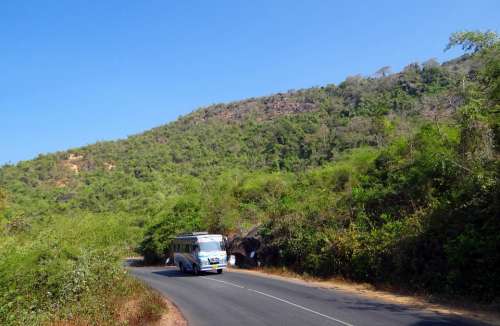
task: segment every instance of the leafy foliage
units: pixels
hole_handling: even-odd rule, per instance
[[[468,51],[477,52],[486,49],[490,48],[495,45],[499,42],[499,37],[495,32],[491,31],[482,32],[478,31],[464,31],[462,32],[457,32],[452,34],[446,49],[447,50],[455,46],[460,45],[463,51]]]
[[[3,228],[4,235],[0,240],[0,287],[2,291],[0,297],[0,323],[8,325],[34,325],[59,319],[64,320],[76,318],[83,318],[90,322],[100,324],[112,324],[112,315],[115,308],[111,300],[128,294],[128,288],[131,284],[121,267],[121,256],[128,244],[134,241],[134,230],[130,228],[126,217],[81,215],[71,218],[60,216],[32,223],[28,231],[12,234],[9,228]]]

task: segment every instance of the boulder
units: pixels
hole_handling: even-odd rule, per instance
[[[235,256],[236,260],[236,266],[241,267],[253,267],[260,266],[260,256],[261,242],[262,240],[259,234],[259,225],[250,230],[247,234],[234,236],[228,239],[228,253]]]

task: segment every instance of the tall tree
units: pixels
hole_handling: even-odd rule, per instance
[[[385,77],[391,73],[391,67],[389,66],[383,66],[375,72],[375,76],[378,77]]]
[[[446,47],[445,51],[450,49],[456,46],[460,46],[466,52],[470,52],[475,53],[480,51],[486,48],[489,48],[499,42],[499,37],[497,33],[489,30],[485,32],[475,31],[470,31],[456,32],[451,35],[449,39],[449,42]]]
[[[458,32],[451,35],[449,42],[445,50],[459,46],[466,52],[471,52],[478,55],[485,62],[484,66],[480,72],[479,80],[481,83],[481,87],[477,87],[473,85],[467,90],[466,105],[461,109],[460,116],[461,131],[460,148],[461,154],[470,161],[474,159],[479,160],[490,159],[493,157],[493,153],[495,138],[497,143],[499,138],[499,119],[498,114],[499,110],[500,74],[500,61],[499,57],[500,39],[498,35],[492,31],[481,32],[477,31],[469,31],[465,32]]]

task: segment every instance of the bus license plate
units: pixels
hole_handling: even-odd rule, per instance
[[[218,269],[218,265],[212,265],[212,269]]]

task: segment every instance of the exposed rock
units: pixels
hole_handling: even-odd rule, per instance
[[[71,153],[71,155],[70,153],[67,160],[70,161],[74,161],[83,159],[83,156],[81,155]]]
[[[285,115],[291,115],[314,111],[318,109],[318,103],[310,99],[304,99],[299,96],[300,92],[295,93],[280,93],[270,96],[258,98],[251,98],[246,100],[225,104],[218,104],[207,107],[195,113],[193,117],[194,123],[199,120],[204,121],[214,119],[226,121],[240,121],[250,117],[254,118],[257,121],[271,120],[277,117]]]
[[[236,265],[239,267],[252,267],[259,266],[260,264],[261,237],[259,233],[259,226],[256,226],[249,231],[246,235],[237,235],[233,237],[228,240],[228,251],[230,255],[234,255],[236,259]]]
[[[112,163],[106,162],[104,164],[106,169],[109,171],[113,170],[114,168],[115,170],[116,165]]]

